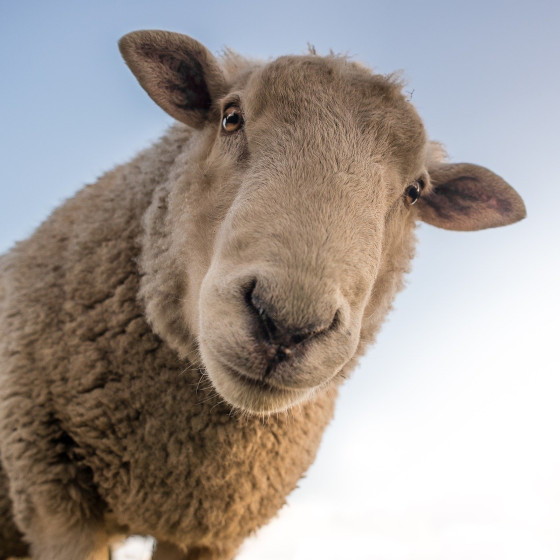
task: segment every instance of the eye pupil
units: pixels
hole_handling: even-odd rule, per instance
[[[240,129],[243,123],[243,121],[240,109],[236,107],[231,107],[226,110],[222,122],[222,127],[224,131],[229,132],[234,132]]]
[[[408,186],[405,191],[405,198],[407,205],[411,205],[415,204],[420,197],[421,191],[421,185],[417,182]]]

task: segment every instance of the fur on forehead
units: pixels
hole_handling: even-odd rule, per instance
[[[303,97],[308,93],[315,93],[318,87],[331,91],[335,89],[352,90],[367,96],[375,96],[388,102],[397,102],[404,101],[401,91],[402,84],[397,75],[382,76],[374,74],[364,66],[351,61],[346,57],[335,55],[330,55],[325,57],[314,55],[304,55],[300,56],[282,56],[262,66],[258,74],[260,89],[263,93],[268,91],[272,96],[279,90],[286,90],[291,91],[296,95]]]
[[[274,87],[284,87],[288,84],[302,87],[303,93],[309,86],[309,79],[310,75],[319,80],[323,79],[327,85],[339,80],[370,93],[374,93],[388,101],[392,100],[396,102],[403,101],[402,88],[404,83],[398,72],[386,75],[375,74],[363,64],[351,60],[346,56],[332,53],[326,56],[317,55],[313,48],[308,55],[282,56],[269,62],[245,57],[229,49],[225,49],[220,58],[221,66],[227,80],[232,85],[246,82],[248,76],[256,70],[261,68],[260,77],[265,82],[263,86]]]
[[[233,90],[242,90],[247,88],[251,98],[251,115],[256,117],[268,110],[283,113],[296,112],[299,119],[302,115],[298,108],[305,103],[305,113],[316,119],[327,114],[335,119],[343,119],[347,124],[351,121],[355,124],[357,137],[363,134],[370,137],[375,147],[374,160],[396,163],[403,176],[414,175],[425,159],[426,137],[423,125],[415,109],[402,93],[404,82],[398,73],[386,75],[375,74],[366,66],[350,60],[345,56],[332,54],[323,57],[313,53],[300,56],[283,56],[268,62],[245,58],[228,49],[223,55],[221,61],[224,72]]]

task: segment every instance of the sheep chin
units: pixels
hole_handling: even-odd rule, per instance
[[[209,353],[204,351],[202,344],[200,349],[208,377],[219,396],[235,409],[247,414],[266,416],[272,414],[285,412],[293,407],[310,399],[317,391],[316,387],[303,389],[295,388],[280,387],[270,384],[265,381],[260,382],[250,379],[228,366],[222,364]]]

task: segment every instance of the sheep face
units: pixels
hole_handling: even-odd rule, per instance
[[[183,289],[178,319],[196,339],[204,367],[218,393],[233,406],[258,414],[284,410],[337,383],[373,336],[389,308],[413,253],[413,229],[417,218],[448,229],[477,229],[511,223],[524,215],[523,204],[512,188],[490,171],[469,164],[451,165],[440,163],[435,144],[428,144],[422,122],[394,79],[373,75],[369,70],[339,57],[283,57],[268,64],[243,63],[232,57],[224,70],[206,49],[188,37],[164,32],[136,32],[121,39],[121,51],[135,75],[154,100],[175,118],[197,129],[174,179],[167,203],[175,265]],[[153,312],[151,322],[165,336],[162,320]]]
[[[253,72],[244,87],[236,90],[222,100],[222,116],[226,119],[233,106],[242,115],[244,126],[230,133],[222,127],[213,147],[222,159],[228,153],[228,169],[241,167],[227,214],[218,229],[210,266],[200,289],[199,343],[203,361],[218,392],[233,404],[252,411],[282,410],[308,397],[337,378],[358,350],[366,307],[380,269],[388,219],[399,223],[409,239],[413,227],[402,194],[408,183],[425,177],[424,164],[425,141],[423,127],[414,111],[390,83],[367,83],[363,71],[336,59],[327,60],[317,57],[285,57]],[[383,115],[383,124],[390,120],[407,125],[404,131],[379,132],[379,115]],[[383,159],[400,163],[385,165]]]

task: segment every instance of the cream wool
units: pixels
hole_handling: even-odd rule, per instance
[[[394,79],[375,75],[361,66],[338,57],[283,57],[265,65],[228,53],[223,68],[201,44],[183,35],[154,31],[128,34],[119,43],[128,65],[151,97],[179,122],[158,142],[129,163],[112,170],[57,209],[34,234],[0,258],[0,559],[29,552],[38,560],[107,559],[107,543],[117,535],[152,534],[159,542],[156,559],[231,560],[244,538],[273,517],[314,459],[323,431],[332,416],[337,389],[379,329],[414,255],[414,223],[419,219],[447,229],[469,230],[505,225],[525,217],[524,204],[512,188],[494,173],[471,164],[443,164],[441,147],[427,141],[422,122]]]

